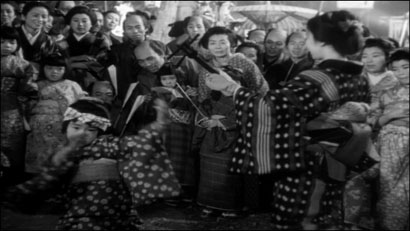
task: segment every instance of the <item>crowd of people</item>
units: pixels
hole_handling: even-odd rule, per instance
[[[215,26],[199,14],[174,23],[169,35],[175,39],[165,44],[150,37],[155,25],[149,13],[139,10],[127,13],[120,26],[121,16],[116,10],[103,11],[68,1],[59,1],[54,10],[42,1],[31,1],[20,6],[14,1],[1,1],[1,180],[4,204],[13,207],[36,206],[41,200],[64,205],[57,228],[65,230],[101,229],[136,230],[141,222],[137,213],[139,206],[159,201],[171,206],[198,205],[202,210],[201,217],[220,216],[233,219],[260,212],[271,212],[272,229],[409,229],[409,49],[402,47],[394,40],[371,36],[354,15],[347,11],[327,12],[309,19],[306,26],[290,33],[282,28],[251,30],[245,39],[226,27]],[[124,30],[122,38],[112,33],[118,25]]]

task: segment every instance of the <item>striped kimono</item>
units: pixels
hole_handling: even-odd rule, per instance
[[[275,229],[290,229],[311,228],[317,225],[323,228],[342,223],[341,212],[342,191],[344,183],[340,183],[330,179],[322,166],[323,155],[306,150],[307,122],[317,117],[322,113],[334,111],[348,101],[365,102],[369,101],[369,92],[367,80],[361,76],[362,66],[352,62],[333,60],[325,60],[315,69],[302,72],[284,87],[277,90],[272,90],[262,97],[258,94],[242,87],[234,95],[237,120],[236,122],[241,128],[240,134],[230,166],[230,171],[238,173],[259,174],[272,173],[274,178],[273,203],[272,217]]]
[[[243,177],[229,173],[228,168],[228,164],[232,156],[238,134],[238,130],[235,121],[235,110],[232,98],[220,94],[219,96],[205,85],[205,80],[207,72],[204,70],[199,73],[199,96],[200,106],[207,116],[224,116],[225,118],[219,120],[226,130],[220,127],[215,127],[210,130],[198,127],[195,134],[202,133],[202,139],[200,143],[200,177],[197,201],[200,205],[214,209],[229,211],[237,211],[243,208]],[[242,73],[236,77],[243,85],[262,94],[267,92],[268,86],[257,66],[251,61],[247,59],[241,54],[234,54],[230,59],[228,65],[233,68],[241,69]]]

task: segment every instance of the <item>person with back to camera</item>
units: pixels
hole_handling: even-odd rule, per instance
[[[321,127],[328,124],[315,119],[320,115],[334,111],[349,101],[370,103],[369,87],[365,78],[361,75],[363,66],[347,60],[346,56],[360,50],[362,42],[360,33],[356,27],[348,22],[339,11],[333,11],[310,19],[307,24],[307,46],[314,59],[322,60],[315,69],[304,71],[281,88],[269,91],[266,95],[261,94],[243,87],[224,72],[210,75],[206,80],[208,87],[234,97],[237,123],[241,130],[237,146],[230,164],[230,171],[245,174],[255,174],[272,173],[274,178],[272,213],[273,229],[312,229],[343,228],[342,207],[342,196],[344,181],[334,178],[344,173],[332,171],[334,166],[353,168],[364,170],[375,163],[368,155],[363,154],[364,149],[357,149],[352,153],[335,153],[334,157],[309,149],[317,143],[332,137],[313,136],[315,130],[307,131],[308,125],[314,122]],[[342,136],[340,143],[357,140],[353,134],[352,139],[348,136]],[[353,147],[342,145],[340,151]],[[366,133],[365,139],[370,140],[370,134]],[[346,120],[343,122],[353,125],[352,121]],[[343,125],[336,123],[336,128]]]

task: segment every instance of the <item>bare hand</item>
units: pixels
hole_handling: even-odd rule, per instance
[[[152,98],[153,98],[151,94],[147,94],[149,95],[144,95],[144,102],[146,103],[152,100]]]
[[[198,95],[198,90],[197,88],[193,88],[189,86],[187,86],[187,90],[186,91],[187,95],[191,96],[195,96],[194,97]]]
[[[235,93],[234,92],[240,85],[236,82],[225,72],[221,70],[220,69],[219,74],[210,74],[210,75],[206,77],[205,82],[208,87],[213,90],[220,91],[225,95],[227,96],[231,96]]]

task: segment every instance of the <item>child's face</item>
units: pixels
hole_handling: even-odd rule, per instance
[[[200,34],[201,37],[206,31],[205,32],[205,27],[201,18],[199,17],[193,17],[188,24],[186,30],[187,28],[188,36],[189,34],[190,38],[194,38],[197,34]]]
[[[92,24],[90,17],[86,14],[77,14],[72,17],[70,25],[74,33],[78,35],[83,35],[90,31]]]
[[[56,82],[61,80],[62,79],[65,72],[65,67],[63,66],[55,66],[45,65],[44,68],[45,77],[50,81],[52,82]]]
[[[1,38],[1,56],[7,56],[11,54],[16,51],[17,47],[17,41],[14,39],[5,39]]]
[[[399,81],[403,84],[409,84],[409,60],[399,60],[393,62],[391,68],[394,74]]]
[[[161,77],[161,82],[162,86],[167,87],[174,88],[176,85],[176,76],[174,75],[164,75],[162,76]]]
[[[244,54],[247,58],[251,59],[253,62],[257,63],[257,58],[258,58],[257,54],[257,50],[255,48],[249,47],[245,47],[240,50],[240,53]]]
[[[67,138],[69,141],[80,140],[81,144],[81,146],[85,146],[90,144],[97,138],[98,134],[98,129],[87,124],[77,121],[71,121],[68,125],[66,134]]]

